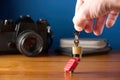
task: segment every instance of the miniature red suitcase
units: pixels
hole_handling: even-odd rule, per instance
[[[80,60],[80,58],[76,58],[78,57],[74,58],[71,58],[67,63],[64,68],[64,72],[70,72],[70,73],[74,71],[78,64]]]

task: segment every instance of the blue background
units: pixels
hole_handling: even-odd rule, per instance
[[[62,38],[68,38],[73,37],[73,31],[74,27],[73,26],[72,19],[74,15],[74,11],[76,2],[76,0],[0,0],[0,19],[2,19],[11,18],[15,20],[17,19],[19,15],[25,15],[29,14],[35,21],[40,18],[46,18],[49,22],[52,27],[52,29],[54,36],[54,42],[52,46],[52,48],[58,48],[59,46],[59,40]],[[92,34],[94,33],[87,34],[83,31],[80,36],[82,38],[106,38],[109,42],[111,45],[113,49],[120,49],[120,20],[120,16],[119,16],[116,23],[115,23],[114,27],[113,27],[109,29],[105,28],[102,35],[100,36],[96,36]]]

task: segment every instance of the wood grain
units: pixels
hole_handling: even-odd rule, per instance
[[[27,57],[23,55],[19,54],[14,54],[0,55],[0,80],[120,80],[120,51],[111,51],[110,53],[106,54],[96,55],[88,56],[84,56],[79,64],[76,69],[74,74],[70,75],[71,74],[65,74],[63,70],[64,67],[67,62],[71,57],[67,56],[59,55],[51,55],[54,54],[56,53],[50,51],[49,53],[50,55],[48,56],[31,57]]]

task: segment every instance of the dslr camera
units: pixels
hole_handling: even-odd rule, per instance
[[[0,52],[3,53],[3,52],[8,53],[14,53],[19,52],[27,56],[37,56],[41,54],[46,54],[52,43],[52,35],[51,28],[48,22],[46,22],[48,21],[44,19],[40,19],[37,21],[35,23],[29,15],[26,16],[20,16],[14,23],[14,21],[10,19],[6,20],[0,20]]]

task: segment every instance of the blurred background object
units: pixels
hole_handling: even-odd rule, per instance
[[[52,47],[53,49],[61,47],[58,45],[60,45],[59,42],[61,38],[72,38],[74,37],[73,32],[74,28],[73,26],[72,19],[74,15],[75,6],[76,2],[76,0],[0,0],[0,19],[11,18],[16,20],[18,15],[23,15],[30,14],[33,19],[36,20],[39,18],[44,18],[48,20],[51,24],[53,30],[54,38],[53,46]],[[115,49],[120,49],[120,36],[119,38],[120,30],[120,16],[119,16],[113,28],[107,29],[105,26],[105,28],[102,35],[97,37],[92,33],[88,34],[83,31],[84,32],[81,32],[80,38],[106,38],[109,42],[110,43],[112,48]]]

